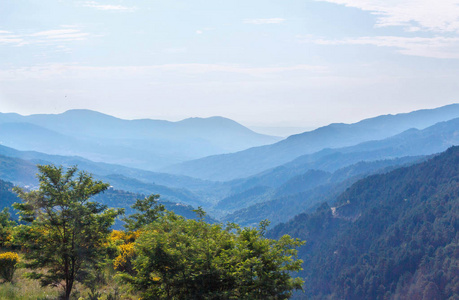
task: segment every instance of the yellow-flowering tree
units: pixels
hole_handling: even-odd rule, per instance
[[[111,244],[117,248],[118,255],[115,258],[113,262],[115,270],[120,271],[127,273],[132,274],[133,270],[132,261],[135,255],[134,250],[134,243],[136,239],[140,234],[140,230],[130,232],[126,232],[117,230],[113,230],[111,234],[110,239]]]
[[[19,261],[19,257],[17,253],[13,252],[6,252],[1,254],[0,255],[0,276],[6,281],[11,282],[13,278],[14,273],[16,269],[17,264]]]

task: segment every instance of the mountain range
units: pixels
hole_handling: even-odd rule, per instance
[[[300,156],[317,152],[327,148],[340,148],[355,145],[367,141],[384,139],[401,133],[409,129],[423,129],[439,122],[459,118],[459,103],[446,106],[428,110],[420,110],[408,113],[393,115],[386,115],[368,119],[352,124],[333,124],[300,134],[291,136],[286,139],[270,145],[255,147],[235,153],[216,155],[186,162],[162,169],[162,171],[204,179],[224,181],[251,176],[263,171],[289,162]]]
[[[146,119],[134,120],[124,120],[90,110],[71,110],[61,114],[43,114],[24,116],[14,113],[0,113],[0,144],[20,150],[32,150],[51,154],[68,155],[78,155],[96,161],[115,163],[150,170],[155,170],[171,164],[215,154],[234,152],[256,146],[273,143],[281,138],[256,133],[234,121],[222,117],[200,118],[191,118],[176,122]]]
[[[22,186],[36,187],[37,181],[35,177],[36,164],[53,164],[67,167],[77,165],[80,169],[93,173],[95,178],[108,182],[116,189],[132,193],[147,194],[161,194],[163,200],[195,206],[201,206],[214,216],[226,221],[235,222],[245,225],[253,225],[266,218],[271,219],[274,225],[280,222],[285,222],[296,214],[313,209],[319,203],[334,197],[358,180],[366,176],[379,173],[424,159],[424,155],[429,155],[443,151],[453,145],[459,144],[459,118],[446,121],[442,121],[421,130],[412,128],[398,134],[379,140],[366,141],[349,146],[322,149],[313,153],[298,156],[294,159],[280,165],[265,169],[253,175],[222,182],[200,179],[189,176],[157,172],[115,164],[94,161],[78,156],[53,155],[34,151],[20,151],[10,147],[0,146],[0,178]],[[417,111],[412,113],[393,116],[382,116],[352,124],[333,124],[322,129],[289,138],[269,146],[250,148],[248,152],[271,147],[294,147],[299,154],[298,146],[286,142],[314,136],[316,141],[325,141],[330,138],[330,132],[334,128],[355,140],[368,139],[371,128],[381,126],[389,129],[378,132],[391,132],[404,127],[410,127],[411,121],[419,128],[439,119],[449,118],[457,113],[459,105],[450,105],[438,109]],[[4,136],[17,134],[13,129],[19,124],[29,128],[41,128],[57,126],[63,116],[69,115],[68,122],[63,122],[60,134],[73,137],[84,136],[99,136],[111,126],[113,130],[119,126],[121,138],[126,137],[129,131],[117,122],[136,122],[123,120],[87,111],[70,111],[62,115],[39,115],[29,116],[33,122],[38,124],[9,122],[23,117],[15,114],[3,114],[5,123],[0,123],[0,132],[6,132]],[[89,119],[80,132],[72,135],[75,125],[85,123],[76,117],[80,113],[98,116]],[[213,156],[189,163],[204,162],[221,156]],[[103,122],[106,118],[108,124],[96,126],[94,119]],[[35,140],[40,140],[40,131],[37,130]],[[137,132],[137,137],[147,133]],[[91,133],[90,127],[95,127],[95,131]],[[233,158],[233,154],[222,156]],[[359,132],[351,133],[356,127]],[[247,151],[243,151],[234,154],[238,155]]]
[[[312,154],[301,156],[290,162],[247,178],[234,180],[226,183],[229,187],[229,195],[218,203],[215,207],[226,211],[225,221],[236,222],[246,225],[253,225],[264,219],[268,218],[275,224],[287,220],[297,213],[307,210],[317,203],[339,193],[356,181],[368,175],[386,171],[391,168],[415,162],[427,155],[441,152],[454,145],[459,145],[459,117],[452,120],[438,123],[422,130],[411,129],[392,137],[377,141],[365,142],[354,146],[334,149],[326,149]]]

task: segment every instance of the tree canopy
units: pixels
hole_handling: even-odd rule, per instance
[[[141,292],[144,299],[288,299],[294,289],[301,289],[303,282],[300,278],[292,278],[291,272],[300,270],[302,261],[295,259],[297,252],[296,248],[304,243],[285,235],[278,240],[267,239],[263,236],[267,223],[261,224],[260,228],[241,228],[233,223],[225,227],[220,224],[208,224],[202,220],[205,214],[202,210],[198,210],[201,220],[186,219],[168,211],[158,215],[155,221],[143,227],[134,245],[133,272],[122,276],[137,290]]]
[[[27,274],[30,278],[39,279],[43,285],[58,285],[63,287],[62,299],[69,299],[75,281],[82,281],[102,256],[104,250],[104,246],[114,220],[122,211],[115,209],[109,209],[105,206],[89,200],[92,196],[104,191],[109,185],[100,181],[93,180],[92,176],[84,172],[78,172],[77,168],[73,167],[64,171],[63,167],[58,167],[50,165],[38,165],[39,189],[34,191],[26,191],[20,188],[14,188],[23,202],[14,204],[15,208],[20,211],[20,220],[26,223],[18,227],[16,237],[25,250],[24,254],[26,261],[25,265],[34,271]]]

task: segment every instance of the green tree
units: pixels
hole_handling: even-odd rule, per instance
[[[110,209],[98,203],[89,201],[90,197],[106,190],[109,185],[100,181],[93,180],[92,176],[84,172],[78,172],[76,167],[69,168],[64,172],[63,168],[50,165],[38,165],[39,172],[38,177],[40,184],[38,190],[28,192],[20,188],[15,188],[15,191],[23,201],[13,205],[19,211],[21,216],[20,220],[27,224],[18,226],[16,237],[25,249],[25,266],[35,271],[27,274],[31,278],[41,280],[42,285],[58,285],[63,287],[62,299],[69,299],[75,281],[82,281],[104,253],[104,246],[115,218],[122,213],[122,210]]]
[[[302,261],[296,259],[297,252],[296,248],[304,243],[286,236],[278,240],[267,239],[262,235],[268,223],[261,224],[261,228],[240,228],[234,224],[224,227],[220,224],[209,224],[203,221],[205,213],[199,208],[200,220],[188,220],[171,212],[160,215],[157,220],[141,229],[141,233],[135,244],[136,258],[134,262],[135,275],[125,274],[124,278],[128,280],[136,290],[141,291],[143,299],[288,299],[294,289],[301,289],[303,282],[300,278],[292,278],[292,272],[300,270]]]
[[[157,195],[151,195],[142,199],[136,199],[136,201],[131,207],[139,212],[132,214],[129,217],[122,219],[127,223],[123,226],[130,231],[134,231],[139,229],[146,225],[151,223],[157,219],[158,217],[165,209],[164,205],[158,204],[159,197],[161,196],[156,194]]]

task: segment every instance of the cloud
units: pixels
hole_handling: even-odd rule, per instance
[[[248,24],[260,25],[267,24],[279,24],[284,22],[286,20],[282,18],[267,18],[265,19],[245,19],[243,22],[243,23]]]
[[[21,46],[25,44],[26,44],[26,42],[21,36],[10,33],[12,32],[6,31],[0,31],[0,44],[8,44],[16,46]]]
[[[459,59],[459,38],[439,37],[426,38],[420,37],[409,37],[387,36],[378,36],[374,37],[362,37],[336,40],[318,39],[312,39],[308,38],[307,41],[322,45],[372,45],[380,47],[391,47],[398,48],[398,52],[406,55],[447,59]]]
[[[56,29],[58,30],[53,30],[41,31],[30,35],[31,37],[35,37],[39,39],[51,40],[58,41],[78,41],[86,39],[89,35],[89,33],[82,32],[78,29]]]
[[[429,0],[315,0],[317,1],[333,3],[355,8],[370,12],[377,17],[376,27],[398,26],[402,26],[408,31],[418,31],[420,30],[438,32],[459,32],[459,0],[441,0],[437,1]]]
[[[0,31],[0,44],[6,44],[14,46],[19,46],[35,44],[68,42],[85,40],[91,35],[87,32],[83,32],[79,29],[68,26],[61,26],[60,29],[49,30],[26,34],[16,34],[9,31]]]
[[[113,11],[126,11],[131,12],[136,10],[136,8],[134,7],[129,7],[120,5],[106,4],[101,4],[95,1],[87,1],[82,4],[84,7],[88,7],[93,8],[98,10]]]

